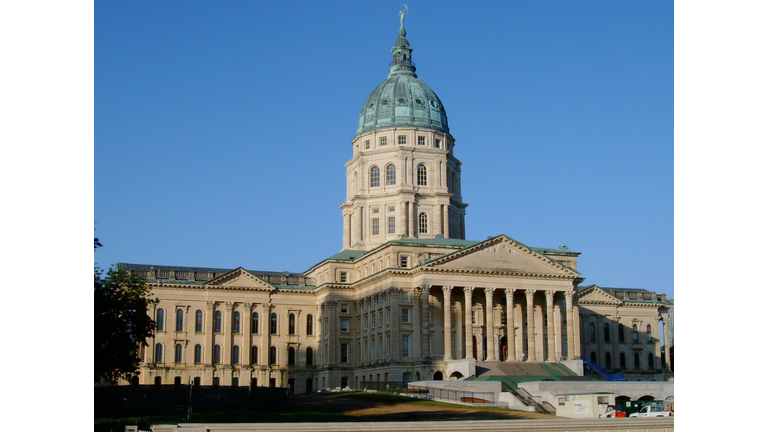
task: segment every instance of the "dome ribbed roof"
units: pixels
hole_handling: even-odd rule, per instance
[[[357,135],[375,130],[396,127],[416,127],[430,129],[448,133],[447,115],[444,106],[433,90],[422,81],[418,79],[415,73],[416,67],[411,58],[412,48],[406,38],[405,28],[401,26],[398,32],[398,38],[392,50],[393,60],[389,68],[390,73],[387,79],[376,87],[366,100],[361,110],[358,124]]]
[[[366,100],[361,110],[359,120],[357,132],[359,134],[374,130],[395,127],[415,127],[432,129],[444,132],[449,132],[446,112],[441,101],[432,89],[413,75],[405,74],[398,74],[390,77],[376,87]]]

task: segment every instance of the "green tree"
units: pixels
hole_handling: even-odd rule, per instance
[[[148,313],[148,307],[156,302],[151,296],[150,287],[136,275],[129,275],[125,272],[111,269],[104,276],[100,269],[94,268],[94,293],[95,297],[94,334],[95,343],[94,352],[94,383],[105,381],[112,384],[121,378],[128,380],[137,374],[139,366],[138,349],[142,346],[147,346],[146,340],[155,332],[155,323]],[[97,243],[95,238],[95,248]]]

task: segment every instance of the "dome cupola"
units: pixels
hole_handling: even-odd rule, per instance
[[[416,66],[412,59],[412,53],[413,49],[406,38],[406,31],[403,25],[404,14],[401,13],[401,25],[398,32],[398,38],[391,50],[392,54],[388,78],[376,87],[365,101],[360,113],[357,131],[358,135],[367,132],[395,127],[415,127],[434,130],[448,133],[447,115],[444,106],[434,91],[422,81],[417,78],[416,72]]]

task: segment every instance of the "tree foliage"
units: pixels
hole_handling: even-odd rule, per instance
[[[94,361],[95,371],[94,382],[104,381],[113,383],[122,378],[128,380],[137,373],[139,366],[138,349],[142,346],[147,346],[146,340],[154,333],[155,323],[148,313],[148,307],[157,301],[151,298],[150,287],[138,276],[111,269],[104,275],[97,267],[94,271],[94,291],[95,299],[94,334],[95,338]]]

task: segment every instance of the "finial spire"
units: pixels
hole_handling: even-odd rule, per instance
[[[416,76],[415,72],[416,68],[412,60],[411,56],[413,49],[405,37],[406,33],[404,26],[404,18],[408,11],[408,4],[401,4],[402,8],[399,13],[400,21],[400,27],[398,33],[399,37],[391,50],[393,54],[393,60],[389,67],[390,77],[397,74],[407,74]]]
[[[404,16],[407,14],[408,10],[408,5],[406,4],[402,4],[403,9],[399,11],[400,23],[400,27],[404,29],[404,23],[403,25],[404,20]]]

